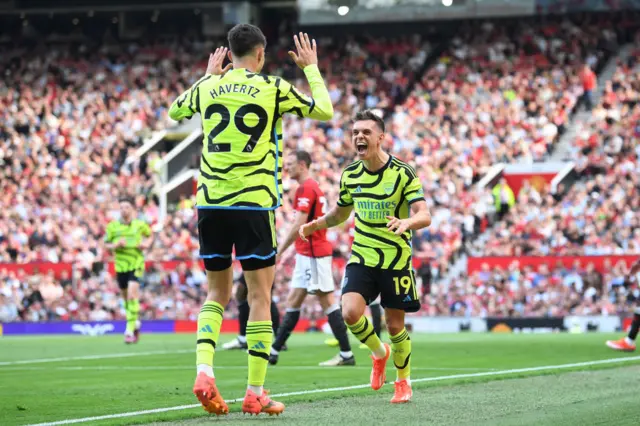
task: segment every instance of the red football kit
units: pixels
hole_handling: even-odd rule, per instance
[[[315,180],[309,178],[300,184],[296,192],[294,202],[294,210],[307,214],[307,223],[312,221],[326,214],[327,202],[323,192]],[[315,232],[309,236],[306,242],[298,237],[295,242],[296,253],[306,256],[316,258],[330,256],[332,255],[332,244],[327,240],[326,233],[326,229]]]

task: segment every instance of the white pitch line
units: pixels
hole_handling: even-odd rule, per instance
[[[542,366],[514,369],[473,373],[469,373],[416,379],[412,379],[412,383],[421,382],[431,382],[467,378],[508,375],[538,371],[553,370],[557,370],[607,364],[614,364],[640,360],[640,356],[615,358],[566,364]],[[106,415],[73,419],[67,419],[58,421],[27,425],[28,426],[55,426],[122,418],[190,409],[200,407],[200,404],[190,404],[177,406]],[[276,398],[332,392],[337,392],[367,388],[370,387],[370,383],[362,385],[317,389],[299,391],[270,395]],[[241,402],[243,398],[232,399],[227,401],[229,404]]]
[[[121,370],[146,371],[167,370],[192,370],[194,366],[174,366],[79,366],[45,367],[25,366],[15,367],[6,367],[0,370],[1,371],[49,371],[53,370],[64,371],[97,371],[104,370],[108,371]],[[357,369],[370,370],[371,366],[279,366],[277,367],[271,367],[277,370],[316,370]],[[446,367],[412,367],[412,371],[493,371],[498,370],[491,368]],[[241,369],[246,370],[247,366],[216,366],[214,370],[226,370]]]
[[[168,351],[154,351],[140,352],[118,353],[114,354],[92,355],[72,357],[48,358],[24,360],[8,361],[0,362],[0,366],[41,363],[73,361],[80,360],[91,360],[109,358],[122,358],[142,356],[155,355],[177,354],[186,353],[193,353],[193,350],[178,350]]]

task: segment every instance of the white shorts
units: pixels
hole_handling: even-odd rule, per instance
[[[308,293],[312,294],[318,291],[325,293],[331,293],[335,290],[335,286],[332,271],[332,257],[330,256],[319,258],[314,258],[306,256],[300,254],[296,254],[296,261],[292,279],[292,287],[306,289]]]

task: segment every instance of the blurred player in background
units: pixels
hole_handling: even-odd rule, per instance
[[[141,220],[133,218],[135,213],[133,200],[124,197],[120,202],[120,219],[111,221],[107,226],[105,234],[105,240],[107,249],[113,252],[115,257],[115,267],[118,285],[125,302],[126,318],[125,343],[138,343],[141,324],[139,318],[140,304],[139,300],[140,290],[140,281],[144,274],[145,266],[144,251],[150,247],[153,241],[151,230],[148,224]]]
[[[339,341],[340,353],[330,360],[320,363],[321,366],[355,365],[355,359],[351,350],[346,327],[340,311],[340,306],[335,302],[333,294],[335,287],[332,270],[332,246],[326,237],[326,230],[320,230],[312,234],[304,241],[298,236],[298,231],[303,224],[316,219],[325,214],[327,201],[317,182],[310,177],[311,156],[307,152],[299,151],[288,156],[285,162],[285,168],[292,179],[296,180],[299,185],[295,193],[294,206],[296,213],[295,219],[284,241],[279,247],[276,262],[280,261],[282,255],[295,241],[295,265],[285,315],[272,346],[269,362],[274,366],[278,361],[279,353],[296,326],[300,317],[300,309],[307,294],[315,294],[327,318],[335,338]]]
[[[233,286],[232,254],[235,247],[236,259],[240,260],[247,284],[250,309],[246,332],[248,351],[248,385],[242,406],[242,412],[254,414],[280,414],[284,409],[284,404],[271,400],[263,388],[273,336],[270,310],[271,292],[275,274],[275,260],[277,249],[274,210],[280,206],[282,190],[281,172],[283,151],[281,116],[286,113],[323,120],[332,119],[333,109],[330,97],[317,66],[316,43],[305,34],[293,37],[297,52],[288,52],[306,76],[314,98],[306,96],[280,77],[259,74],[264,65],[266,40],[260,28],[242,23],[232,28],[228,34],[230,64],[222,68],[228,49],[219,47],[210,57],[206,75],[176,99],[170,107],[169,116],[176,121],[201,113],[204,136],[197,195],[200,254],[204,261],[208,282],[208,295],[198,317],[197,348],[197,376],[193,391],[207,412],[218,414],[228,414],[228,407],[217,389],[213,368],[213,362],[224,310],[231,298]]]
[[[229,350],[241,349],[244,350],[248,349],[246,341],[246,329],[250,310],[247,298],[247,285],[243,274],[241,274],[237,281],[235,296],[238,312],[239,331],[238,337],[224,344],[222,349]],[[274,334],[277,332],[280,322],[280,314],[276,302],[272,296],[270,311],[271,309],[272,326]]]
[[[640,305],[637,301],[631,326],[629,330],[628,336],[614,341],[610,340],[606,342],[607,346],[615,350],[622,351],[631,352],[635,351],[636,347],[635,341],[640,329]],[[640,266],[640,258],[631,267],[627,281],[632,284],[639,284]]]
[[[342,289],[342,310],[345,321],[354,335],[372,351],[373,367],[370,378],[371,386],[374,390],[380,389],[386,380],[386,364],[392,352],[397,375],[392,403],[407,403],[412,397],[410,374],[411,342],[405,326],[405,312],[416,312],[421,308],[412,267],[411,231],[429,226],[431,219],[424,197],[423,188],[413,168],[383,151],[381,145],[385,138],[385,122],[373,112],[366,110],[356,114],[352,131],[352,140],[360,159],[345,168],[341,176],[339,199],[336,207],[322,217],[300,227],[300,236],[306,238],[319,230],[335,226],[345,221],[354,209],[356,224],[351,257],[346,268]],[[383,344],[364,314],[366,306],[379,296],[385,311],[385,318],[392,345]]]

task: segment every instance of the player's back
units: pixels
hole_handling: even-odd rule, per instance
[[[317,101],[299,92],[283,78],[254,73],[243,68],[233,69],[221,75],[206,75],[180,96],[171,106],[168,115],[177,120],[193,116],[197,112],[201,113],[204,136],[197,199],[198,208],[238,208],[256,210],[271,210],[280,206],[282,161],[282,114],[292,113],[302,117],[325,119],[331,118],[333,111],[329,97],[316,65],[304,68],[311,87],[322,98]]]
[[[323,191],[314,179],[308,178],[301,184],[296,192],[295,201],[295,209],[302,212],[307,213],[307,222],[310,222],[321,217],[326,214],[327,206],[327,201]],[[307,241],[303,241],[299,236],[295,243],[296,253],[312,257],[323,257],[332,255],[332,246],[327,239],[326,228],[315,232],[308,237]]]
[[[282,149],[280,142],[282,135],[278,99],[282,97],[279,89],[282,79],[252,73],[244,69],[234,69],[221,76],[209,75],[200,80],[195,96],[184,101],[195,102],[202,117],[204,137],[197,202],[199,206],[251,206],[261,208],[274,208],[280,204],[280,192],[282,161]]]

